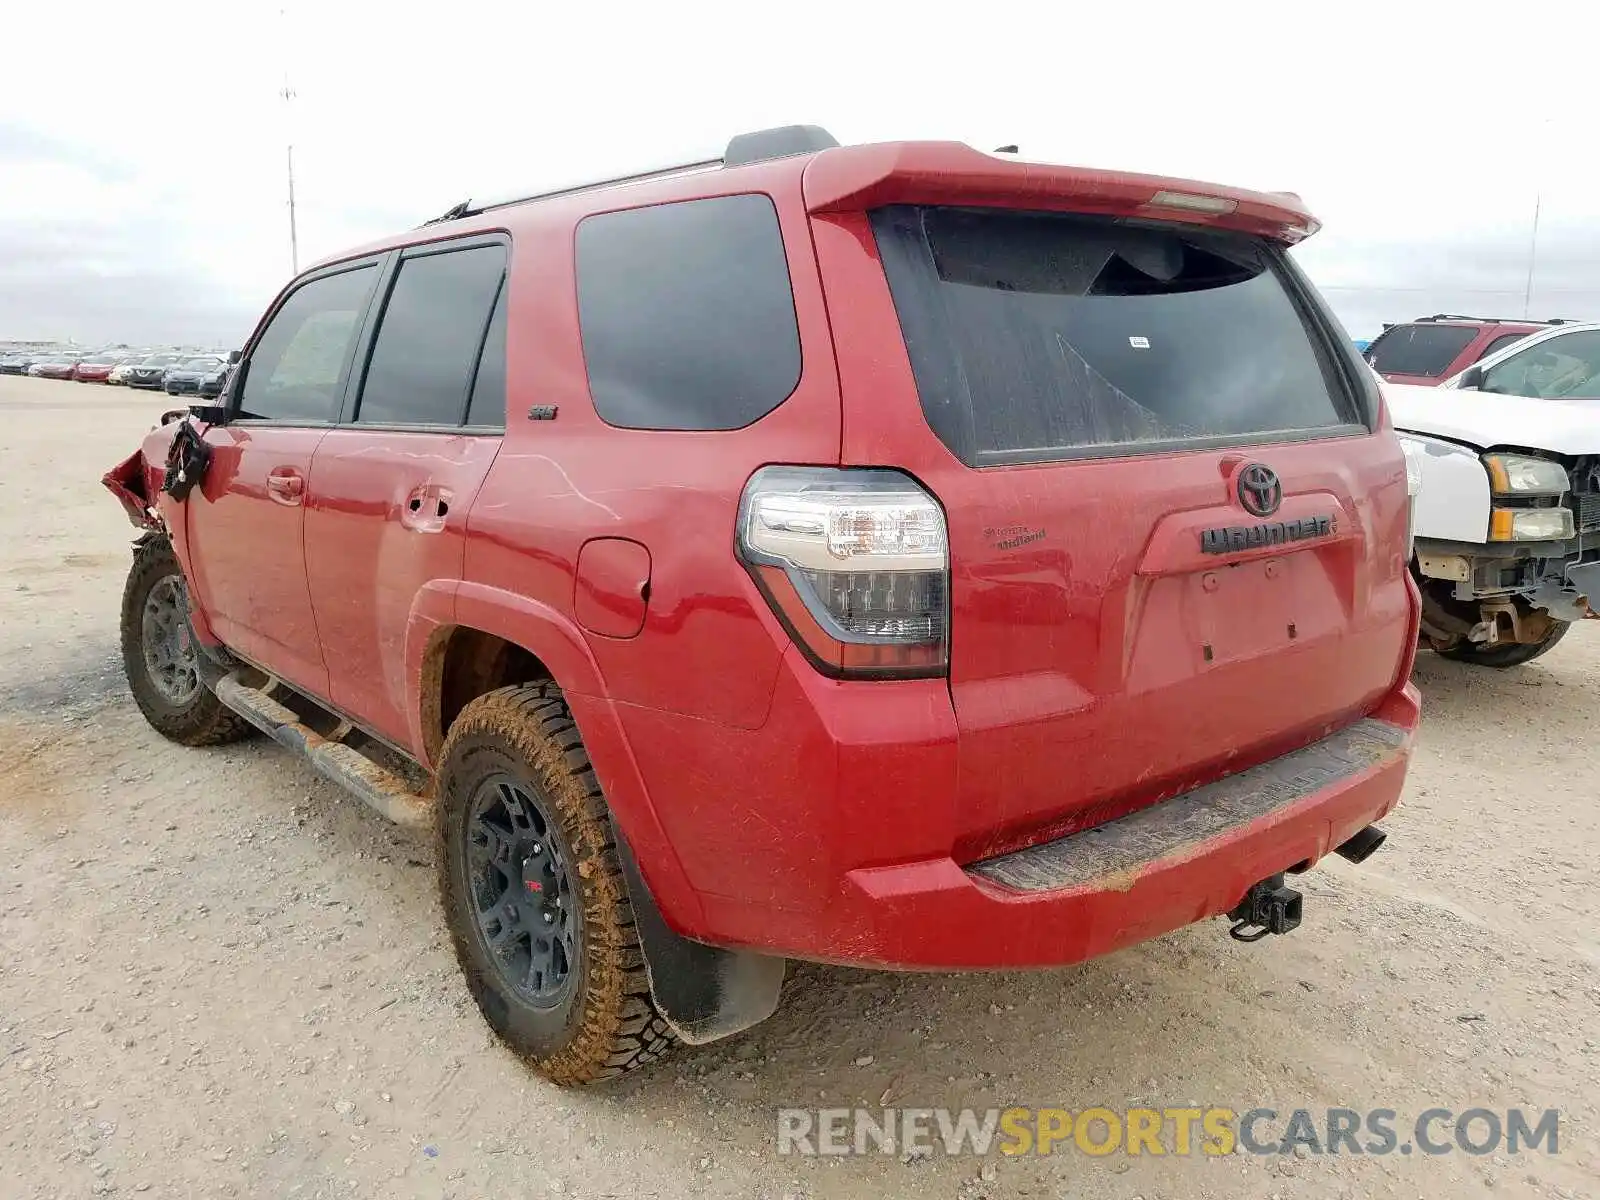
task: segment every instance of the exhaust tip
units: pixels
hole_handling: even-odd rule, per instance
[[[1336,852],[1342,857],[1353,863],[1362,863],[1380,848],[1386,840],[1388,834],[1376,825],[1369,825],[1358,832],[1348,840],[1336,848]]]

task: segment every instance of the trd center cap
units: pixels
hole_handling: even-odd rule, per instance
[[[523,860],[521,870],[523,884],[526,892],[537,898],[543,898],[544,891],[543,866],[543,859],[539,857],[528,857]]]

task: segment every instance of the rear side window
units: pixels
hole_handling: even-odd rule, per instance
[[[577,289],[582,341],[591,394],[598,414],[610,424],[638,429],[723,430],[743,427],[772,411],[792,393],[800,377],[801,354],[789,273],[775,208],[768,196],[751,194],[690,201],[590,216],[578,226],[576,242]]]
[[[320,422],[332,420],[338,407],[345,367],[378,270],[373,263],[358,268],[309,280],[292,293],[275,314],[253,348],[237,414],[243,418]]]
[[[1368,348],[1368,360],[1379,373],[1435,377],[1441,376],[1478,334],[1478,328],[1471,326],[1428,324],[1396,325],[1385,332]]]
[[[1167,445],[1259,440],[1355,425],[1360,417],[1331,360],[1326,337],[1312,326],[1276,250],[1246,235],[1066,215],[990,210],[897,207],[875,211],[872,221],[925,410],[932,428],[959,457],[971,464],[1145,452]]]
[[[460,425],[465,420],[475,369],[505,270],[506,251],[503,245],[493,244],[408,257],[401,262],[375,338],[356,416],[357,422],[412,425]]]

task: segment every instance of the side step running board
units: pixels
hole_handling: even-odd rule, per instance
[[[231,673],[217,680],[213,688],[219,700],[277,742],[305,756],[319,775],[344,788],[392,822],[410,828],[423,828],[432,822],[433,802],[410,791],[407,784],[399,777],[346,744],[326,738],[306,726],[294,712],[259,689],[243,684]]]

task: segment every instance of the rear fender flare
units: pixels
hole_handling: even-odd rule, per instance
[[[427,628],[440,614],[414,611],[407,649],[410,677],[418,695],[411,707],[420,734],[423,667],[428,647],[439,645],[454,627],[467,628],[494,635],[523,648],[540,661],[563,690],[616,824],[637,857],[640,872],[665,922],[672,930],[680,932],[701,928],[704,918],[701,904],[657,816],[618,713],[593,656],[578,629],[566,615],[536,600],[485,584],[462,581],[454,586],[454,618]]]

